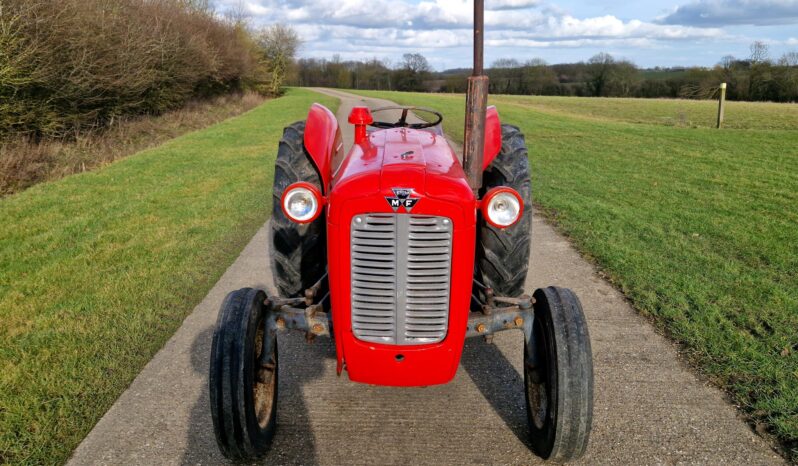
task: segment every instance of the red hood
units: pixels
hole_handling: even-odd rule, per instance
[[[411,188],[415,194],[456,202],[464,202],[473,204],[473,197],[458,157],[451,149],[444,137],[425,131],[401,128],[373,131],[366,142],[354,146],[334,176],[331,191],[331,197],[358,197],[378,193],[389,195],[393,188]]]

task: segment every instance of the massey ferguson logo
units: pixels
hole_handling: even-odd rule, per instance
[[[411,197],[410,196],[413,190],[409,188],[392,188],[395,197],[386,197],[386,199],[393,210],[397,212],[400,207],[403,207],[408,213],[420,199]]]

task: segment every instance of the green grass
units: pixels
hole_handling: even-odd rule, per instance
[[[669,126],[704,128],[716,128],[718,101],[706,100],[609,98],[532,96],[516,96],[500,95],[491,97],[493,103],[499,105],[505,104],[520,105],[537,112],[583,119],[637,123],[644,123]],[[788,104],[753,102],[736,102],[730,101],[726,103],[724,127],[728,129],[759,129],[798,130],[798,104]]]
[[[798,460],[798,130],[760,129],[789,127],[796,117],[794,105],[752,104],[738,125],[754,129],[720,129],[672,127],[656,118],[685,102],[614,99],[556,99],[556,109],[546,104],[547,99],[498,96],[489,100],[498,106],[503,121],[521,126],[530,150],[534,199],[583,252],[599,264],[640,311],[649,316],[678,341],[684,343],[688,354],[715,382],[724,387],[754,420],[765,423]],[[365,92],[361,94],[439,109],[445,116],[445,130],[456,139],[463,139],[463,96]]]
[[[226,269],[270,213],[273,162],[284,124],[304,118],[310,104],[316,100],[334,108],[338,101],[308,91],[291,89],[287,95],[208,129],[189,134],[95,171],[36,186],[0,201],[0,433],[0,464],[61,464]]]

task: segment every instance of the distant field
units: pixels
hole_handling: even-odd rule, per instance
[[[518,105],[535,110],[583,118],[674,126],[705,128],[715,128],[717,119],[717,101],[678,99],[593,98],[589,97],[511,96],[490,96],[493,103],[499,105]],[[724,127],[732,129],[773,129],[798,130],[798,104],[790,104],[751,102],[726,102]]]
[[[526,135],[532,164],[534,198],[544,211],[588,257],[592,257],[635,306],[687,347],[687,354],[717,383],[726,388],[752,418],[769,426],[798,460],[798,106],[778,104],[736,104],[729,106],[729,126],[748,129],[711,130],[712,103],[683,101],[490,96],[490,103],[498,105],[502,121],[520,126]],[[464,96],[373,92],[359,92],[403,103],[438,108],[445,116],[445,130],[456,139],[462,139]],[[697,128],[675,126],[666,118],[682,110],[690,121],[704,122]]]
[[[287,123],[304,118],[311,103],[317,100],[335,109],[336,101],[305,90],[291,90],[287,95],[203,131],[191,133],[98,170],[39,185],[0,200],[0,430],[0,464],[61,464],[227,268],[271,211],[273,163],[282,129]]]

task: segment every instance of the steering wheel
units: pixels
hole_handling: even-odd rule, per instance
[[[392,122],[376,121],[372,122],[370,126],[381,129],[396,128],[400,127],[404,128],[419,129],[423,129],[436,126],[442,122],[443,117],[441,113],[428,108],[411,106],[389,106],[371,110],[372,114],[384,111],[393,110],[401,110],[402,112],[398,121],[391,123]],[[410,111],[416,112],[418,111],[428,113],[433,115],[437,118],[435,121],[422,123],[407,123],[407,118]]]

